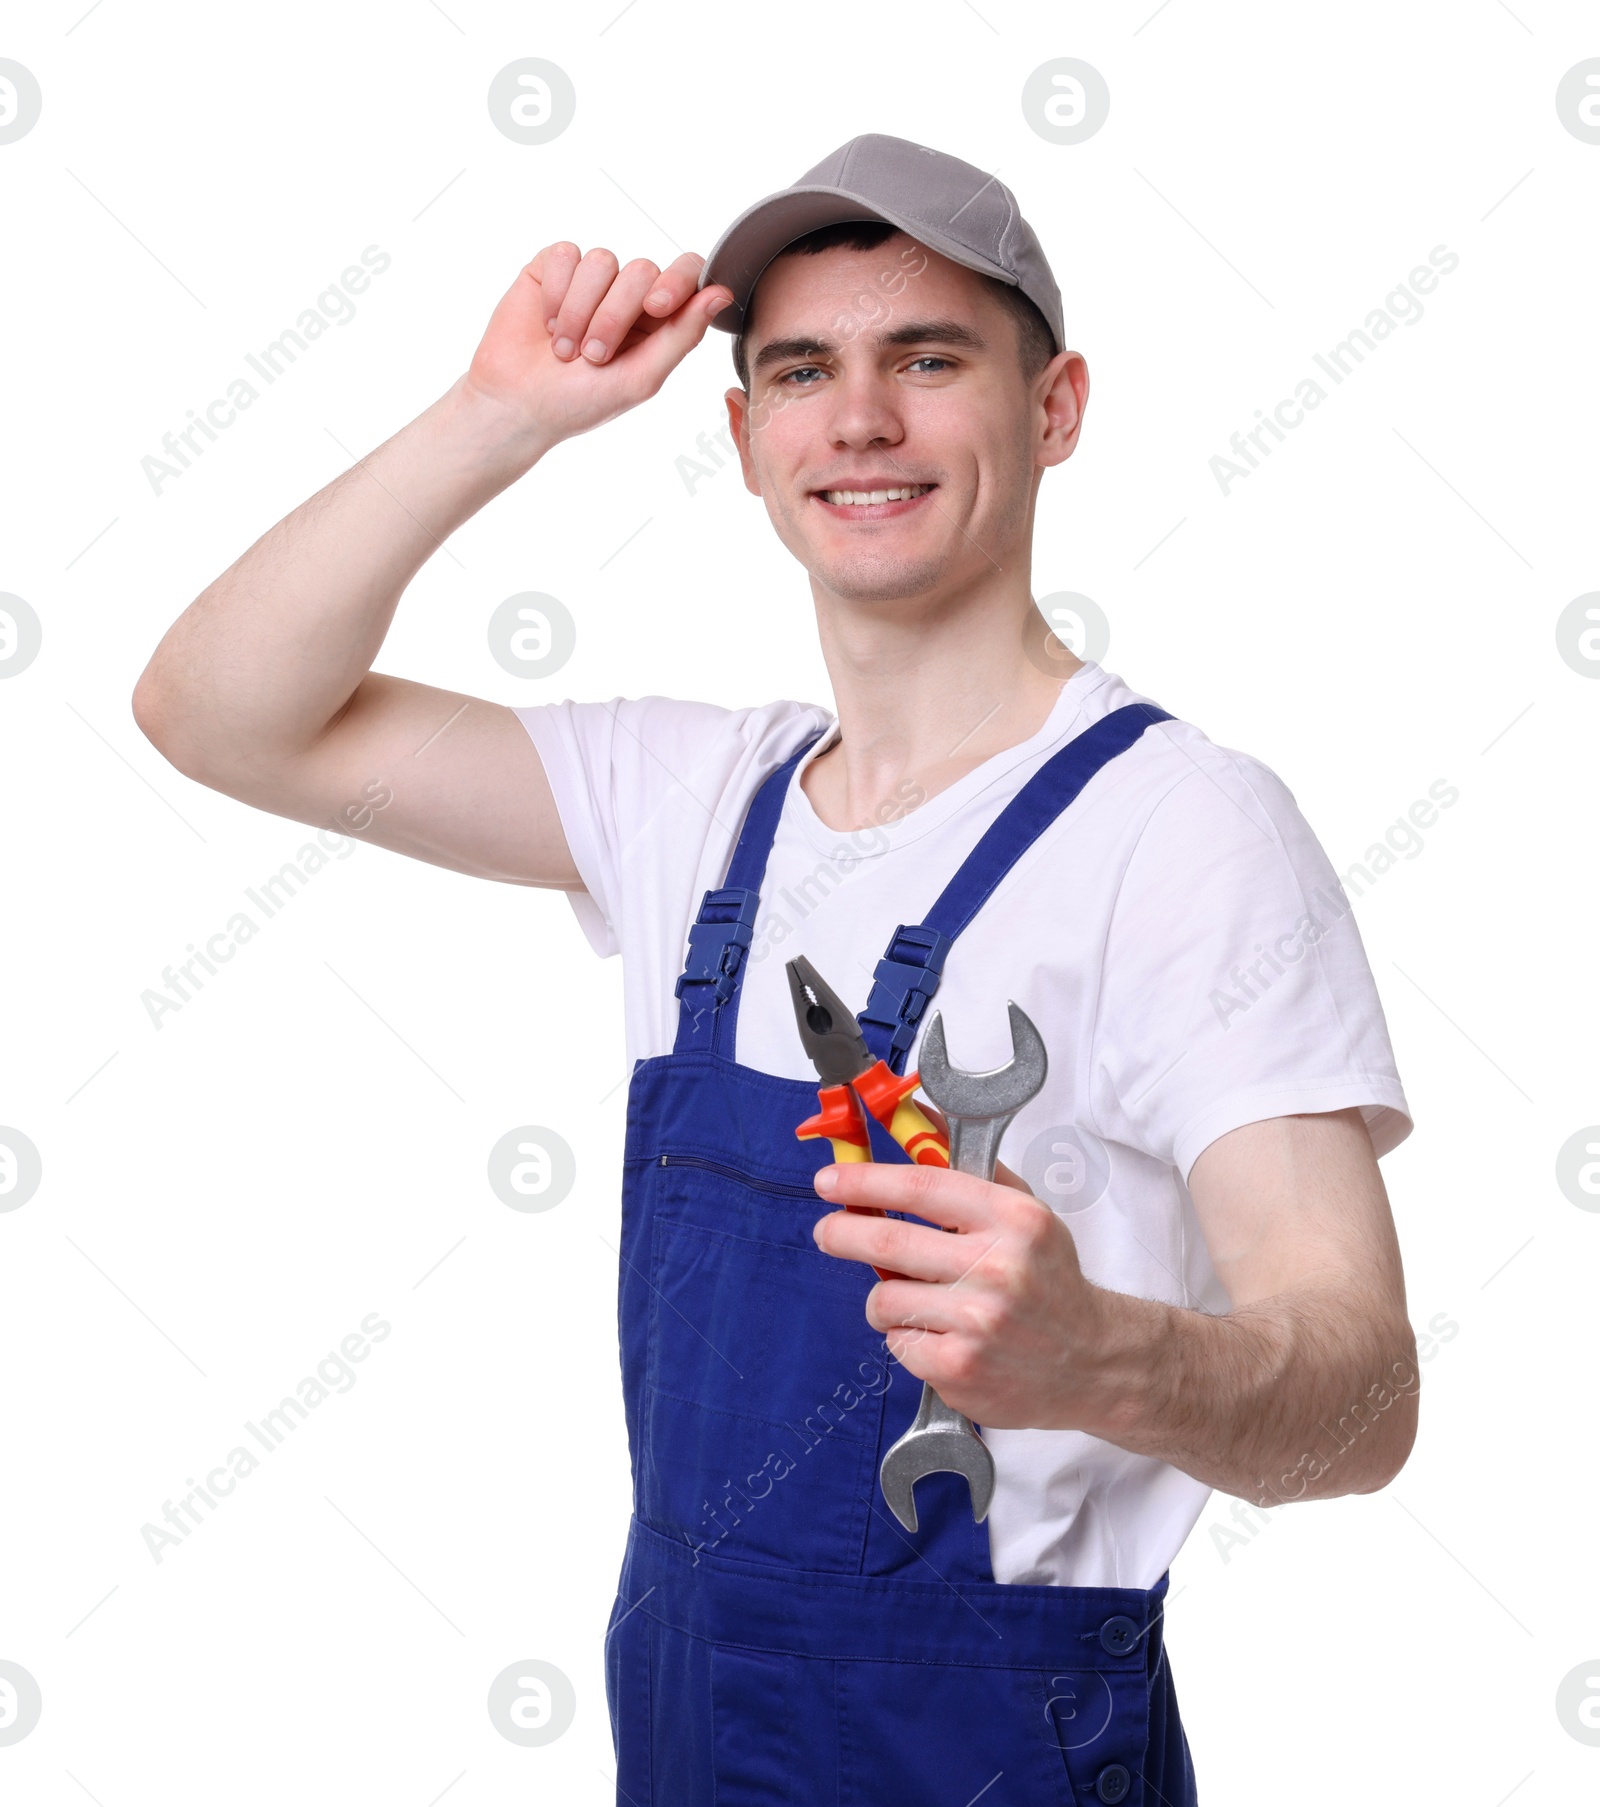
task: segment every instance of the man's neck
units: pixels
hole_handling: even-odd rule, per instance
[[[996,754],[1030,739],[1046,722],[1065,683],[1083,664],[1054,638],[1030,596],[972,598],[913,613],[891,607],[875,614],[817,595],[818,625],[840,724],[840,739],[809,766],[802,780],[805,794],[825,825],[843,831],[882,824],[923,804]]]

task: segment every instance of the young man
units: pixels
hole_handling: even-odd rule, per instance
[[[378,773],[412,772],[365,838],[479,877],[566,890],[598,954],[624,953],[631,1079],[619,1317],[636,1511],[606,1655],[622,1802],[968,1801],[1005,1777],[1000,1801],[1192,1803],[1195,1785],[1161,1632],[1168,1566],[1214,1487],[1262,1504],[1378,1489],[1398,1471],[1414,1438],[1416,1379],[1398,1247],[1376,1160],[1412,1128],[1369,967],[1334,872],[1283,783],[1056,642],[1030,595],[1030,538],[1041,477],[1076,449],[1089,386],[1044,255],[1006,187],[960,160],[891,137],[862,137],[739,218],[711,254],[658,267],[561,242],[543,249],[501,301],[466,374],[417,420],[265,535],[167,633],[134,694],[138,724],[179,770],[262,809],[320,823]],[[556,446],[651,397],[712,324],[739,333],[727,408],[747,484],[808,576],[838,715],[792,701],[735,711],[661,699],[509,709],[369,670],[406,583],[453,530]],[[1007,1136],[1013,1166],[992,1183],[909,1161],[875,1129],[873,1162],[844,1164],[793,1132],[818,1104],[784,969],[800,953],[859,1011],[871,1049],[908,1074],[936,992],[956,1064],[982,1070],[1010,1056],[1009,999],[1041,1030],[1050,1072]],[[980,1426],[998,1473],[987,1523],[957,1475],[922,1480],[913,1533],[884,1508],[877,1468],[915,1413],[923,1379]]]

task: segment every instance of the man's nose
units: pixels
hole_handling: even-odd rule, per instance
[[[873,443],[898,444],[905,434],[898,393],[892,382],[872,372],[842,373],[830,388],[828,430],[833,443],[862,448]]]

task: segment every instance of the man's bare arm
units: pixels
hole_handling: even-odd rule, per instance
[[[1417,1372],[1397,1241],[1382,1179],[1358,1109],[1246,1124],[1210,1144],[1190,1171],[1191,1197],[1234,1310],[1217,1315],[1114,1292],[1084,1278],[1068,1225],[1016,1182],[988,1184],[944,1169],[880,1164],[823,1168],[816,1183],[826,1202],[908,1211],[942,1228],[834,1211],[815,1226],[822,1250],[910,1277],[877,1283],[867,1298],[867,1316],[908,1369],[982,1426],[1081,1429],[1137,1453],[1154,1456],[1223,1491],[1266,1504],[1375,1490],[1399,1472],[1415,1436]]]
[[[1221,1317],[1163,1307],[1127,1321],[1145,1378],[1142,1409],[1131,1399],[1122,1409],[1128,1421],[1142,1420],[1132,1443],[1109,1431],[1126,1448],[1154,1442],[1163,1458],[1230,1494],[1264,1505],[1372,1491],[1387,1484],[1406,1462],[1417,1432],[1419,1378],[1397,1237],[1387,1194],[1361,1113],[1353,1109],[1275,1118],[1242,1126],[1209,1145],[1195,1162],[1188,1182],[1209,1252],[1234,1309]]]
[[[191,604],[163,638],[133,693],[134,718],[152,743],[186,775],[264,810],[309,823],[338,825],[396,851],[479,876],[530,885],[577,889],[579,882],[539,757],[511,708],[370,670],[402,594],[416,572],[453,531],[563,440],[602,424],[652,396],[730,298],[722,287],[695,292],[702,259],[687,253],[663,271],[644,259],[620,268],[610,252],[561,243],[540,251],[501,300],[467,372],[421,416],[278,523]]]

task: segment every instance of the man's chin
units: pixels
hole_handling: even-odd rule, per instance
[[[832,560],[807,565],[813,583],[844,602],[864,606],[893,604],[925,597],[937,590],[946,571],[945,561],[934,559],[909,561],[857,558],[846,561]]]

